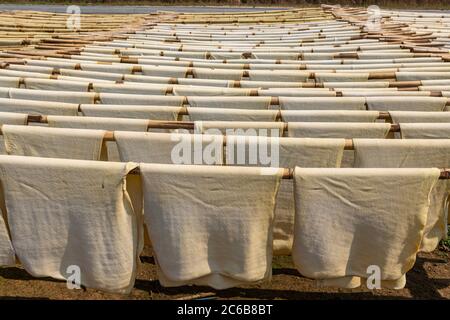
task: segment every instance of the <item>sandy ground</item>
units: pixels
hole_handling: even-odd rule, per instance
[[[82,14],[136,14],[155,13],[159,11],[196,12],[224,12],[257,11],[266,10],[287,9],[282,7],[222,7],[200,6],[134,6],[95,5],[91,6],[80,6]],[[10,4],[0,4],[0,10],[23,10],[42,11],[60,13],[66,13],[68,5],[32,5]]]
[[[258,7],[251,7],[239,6],[241,7],[219,6],[154,6],[102,5],[80,5],[81,13],[86,14],[138,14],[155,13],[159,11],[193,12],[231,12],[254,11],[282,10],[290,8],[288,7],[273,7],[275,6],[266,7],[262,6]],[[42,11],[58,13],[66,13],[68,5],[58,4],[59,5],[43,4],[0,4],[0,10],[21,10]],[[395,10],[410,11],[450,13],[450,10],[436,10],[416,9],[405,8]]]
[[[199,294],[204,298],[213,299],[291,299],[301,300],[349,299],[450,299],[450,252],[437,250],[428,254],[420,254],[413,269],[407,273],[407,287],[402,290],[378,290],[370,291],[366,289],[347,290],[327,288],[317,288],[312,280],[301,277],[291,263],[291,258],[286,256],[275,258],[273,266],[273,277],[271,282],[219,291],[204,287],[193,287],[163,288],[158,281],[151,249],[147,248],[141,258],[142,264],[133,290],[130,295],[107,294],[97,290],[88,289],[70,290],[65,287],[67,283],[47,278],[34,278],[20,267],[0,268],[0,299],[156,299],[190,299]]]

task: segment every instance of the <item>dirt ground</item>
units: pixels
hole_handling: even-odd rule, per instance
[[[407,273],[407,284],[404,290],[378,290],[370,291],[366,289],[350,290],[323,288],[316,287],[313,281],[300,276],[292,264],[290,256],[276,257],[273,264],[273,276],[271,282],[219,291],[206,287],[191,287],[165,288],[160,285],[157,279],[155,266],[151,250],[147,247],[141,259],[142,265],[133,290],[130,295],[107,294],[100,291],[91,289],[69,290],[64,282],[47,278],[35,278],[31,276],[21,267],[0,268],[0,299],[156,299],[192,299],[196,298],[217,299],[286,299],[301,300],[340,299],[450,299],[450,252],[443,250],[436,250],[432,253],[420,254],[413,269]]]

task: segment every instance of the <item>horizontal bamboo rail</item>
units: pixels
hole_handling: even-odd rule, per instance
[[[194,130],[195,126],[195,123],[191,121],[175,121],[153,120],[147,120],[148,122],[147,129],[177,129]],[[41,123],[43,124],[48,123],[47,116],[35,115],[28,115],[27,119],[27,123]],[[115,141],[114,131],[106,131],[104,137],[104,141]],[[352,139],[345,139],[345,150],[354,150],[353,141]],[[400,132],[401,130],[399,124],[391,124],[389,132]],[[283,127],[283,132],[287,132],[289,129],[288,123],[286,122]],[[385,112],[381,115],[380,113],[380,118],[389,117]],[[0,135],[3,134],[0,126]]]
[[[296,169],[290,168],[281,168],[279,169],[283,169],[282,179],[289,180],[295,179],[294,178],[294,170]],[[449,180],[450,178],[450,170],[448,169],[441,169],[440,175],[439,178],[441,180]],[[133,169],[129,174],[134,175],[140,175],[140,171],[138,166],[137,168]]]
[[[181,129],[194,130],[195,126],[195,122],[191,121],[177,121],[155,120],[148,120],[148,125],[147,129]],[[27,119],[27,123],[44,123],[42,124],[48,123],[47,116],[35,115],[28,115]],[[390,132],[400,132],[400,126],[397,124],[391,124]],[[377,119],[386,119],[390,118],[389,114],[385,112],[379,114],[381,115]],[[284,122],[283,131],[287,132],[289,130],[288,126],[288,122]],[[108,133],[106,136],[106,139],[112,139],[113,135]],[[273,121],[278,123],[281,121]],[[185,114],[188,115],[187,111]]]

